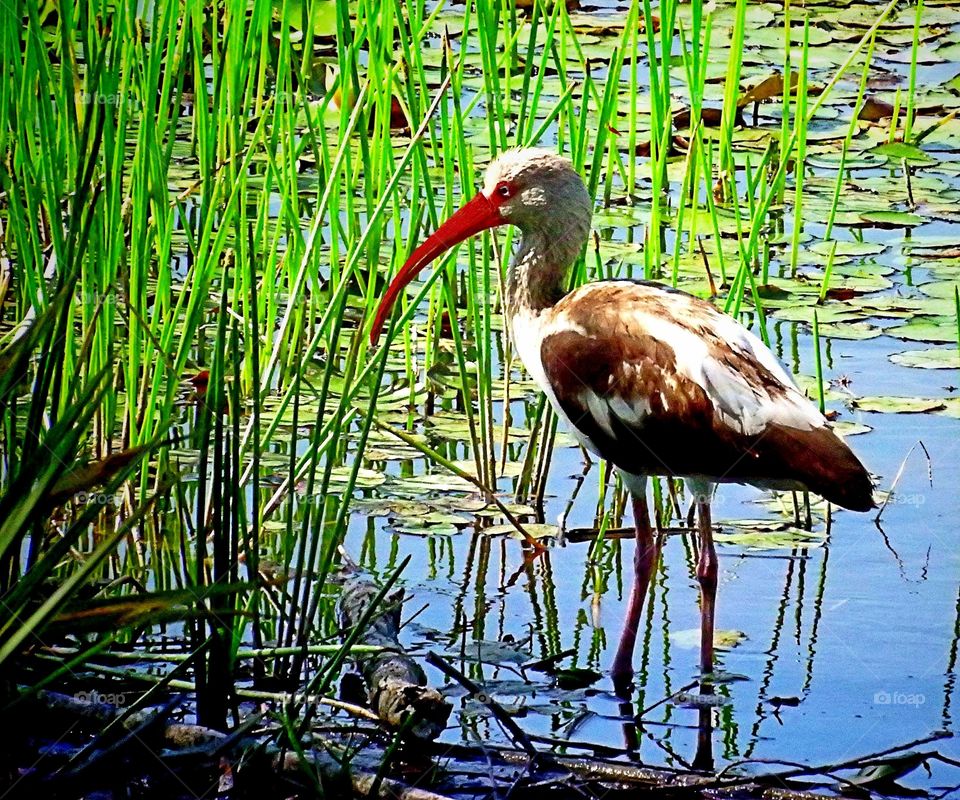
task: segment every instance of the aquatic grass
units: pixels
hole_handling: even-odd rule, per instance
[[[678,33],[687,89],[690,100],[690,120],[688,128],[688,142],[687,161],[680,191],[675,228],[675,236],[671,284],[676,287],[679,280],[682,234],[688,200],[692,205],[687,236],[688,251],[692,252],[694,241],[703,249],[698,237],[699,207],[699,172],[701,164],[699,157],[702,152],[702,139],[700,130],[708,60],[712,30],[713,15],[708,13],[704,21],[702,2],[694,2],[691,7],[691,33],[688,41],[682,19],[678,19]],[[726,275],[715,207],[710,213],[715,235],[722,282],[726,283]],[[707,186],[705,193],[708,203],[714,202],[711,192]]]
[[[735,198],[736,192],[734,179],[735,165],[733,151],[734,129],[739,112],[738,102],[746,19],[746,0],[736,0],[735,15],[730,47],[730,52],[724,84],[724,93],[720,127],[718,166],[720,177],[724,184],[724,189]]]
[[[783,61],[782,76],[783,88],[781,108],[781,119],[780,134],[778,144],[780,154],[786,153],[791,147],[790,143],[791,129],[791,97],[793,93],[792,20],[791,11],[792,5],[791,0],[784,0],[783,11]],[[784,203],[786,188],[786,174],[774,179],[774,189],[778,203]]]
[[[697,126],[694,130],[694,140],[692,145],[700,155],[700,173],[703,178],[704,194],[707,210],[712,226],[717,260],[723,285],[728,285],[728,277],[726,267],[726,258],[723,251],[722,240],[717,204],[711,180],[713,174],[712,146],[708,147],[705,142],[701,127]]]
[[[817,383],[817,397],[818,407],[821,414],[825,413],[825,393],[821,350],[821,346],[818,313],[814,308],[813,315],[813,334],[815,365],[815,375]]]
[[[847,71],[863,49],[872,39],[896,5],[896,0],[891,1],[882,9],[871,27],[867,29],[841,65],[837,68],[805,115],[808,124],[815,116],[841,78]],[[752,221],[746,249],[747,255],[752,255],[759,246],[761,230],[766,222],[774,197],[774,192],[768,192],[758,206],[758,212]],[[777,168],[771,183],[777,187],[784,179],[799,139],[800,125],[794,124],[786,150],[781,151]]]
[[[873,34],[868,44],[857,92],[857,96],[851,114],[851,120],[842,144],[840,158],[824,236],[828,241],[831,237],[839,204],[839,200],[844,178],[846,162],[850,147],[859,122],[859,114],[864,98],[877,35]]]
[[[537,125],[536,111],[539,106],[548,72],[548,65],[556,50],[556,31],[561,12],[562,4],[554,3],[546,23],[542,43],[539,39],[535,25],[536,16],[531,22],[531,30],[524,61],[531,66],[537,63],[537,74],[530,97],[522,96],[522,103],[517,122],[518,144],[534,145],[539,142],[549,125]],[[570,80],[564,88],[560,100],[555,107],[550,124],[558,117],[564,104],[568,102],[578,84]],[[536,1],[534,8],[540,8],[540,0]],[[541,52],[538,60],[537,53],[539,48]],[[561,81],[565,77],[561,71]],[[527,81],[525,68],[524,80]]]
[[[643,0],[643,19],[646,36],[650,86],[651,113],[650,118],[650,155],[651,199],[647,243],[650,250],[650,269],[645,269],[645,278],[660,277],[661,259],[662,200],[665,193],[667,162],[671,147],[673,132],[673,121],[671,111],[671,66],[675,16],[677,3],[669,0],[660,4],[660,41],[657,42],[650,0]],[[632,13],[625,22],[625,31],[630,30],[638,24]]]
[[[920,29],[924,6],[924,0],[917,0],[913,30],[907,99],[907,104],[903,126],[903,140],[906,144],[912,142],[913,127],[915,116],[917,77],[917,67]]]
[[[687,203],[689,201],[693,207],[691,214],[692,218],[687,240],[691,245],[696,239],[696,222],[697,194],[692,187],[696,187],[698,175],[697,140],[696,136],[691,136],[685,161],[685,167],[680,189],[676,220],[673,257],[671,271],[671,284],[675,289],[679,283],[680,271],[681,246],[683,239],[682,234]]]
[[[803,201],[806,164],[806,150],[808,118],[807,113],[810,19],[808,14],[804,15],[802,45],[797,90],[795,121],[795,128],[792,139],[796,141],[796,154],[794,162],[794,186],[792,234],[789,270],[791,277],[796,277],[799,254],[800,238],[803,227]],[[785,87],[788,82],[785,77]]]
[[[954,288],[955,316],[957,327],[957,336],[958,356],[960,356],[960,286]]]
[[[897,135],[898,131],[902,98],[901,88],[898,86],[895,92],[894,99],[887,138],[887,143],[892,143],[896,141],[898,137]]]
[[[95,457],[108,457],[120,441],[136,446],[156,438],[174,418],[183,378],[210,367],[201,401],[200,474],[196,488],[174,494],[195,499],[195,520],[171,517],[193,527],[197,548],[166,564],[205,583],[205,530],[214,532],[210,581],[234,580],[242,540],[250,577],[257,577],[261,526],[271,506],[261,504],[261,457],[272,441],[261,429],[261,419],[275,433],[285,411],[266,413],[261,402],[276,386],[304,388],[301,330],[309,324],[328,353],[342,352],[342,302],[325,320],[318,297],[320,271],[299,237],[298,158],[312,152],[320,172],[330,175],[331,215],[337,216],[339,188],[355,170],[355,161],[330,157],[319,118],[330,99],[315,110],[279,70],[280,103],[266,97],[265,66],[270,61],[270,5],[258,2],[250,16],[229,2],[222,8],[224,28],[214,26],[211,41],[199,36],[200,18],[190,13],[178,27],[174,4],[160,4],[152,21],[154,37],[89,39],[100,29],[65,13],[61,23],[66,41],[82,42],[86,56],[110,67],[84,70],[88,96],[122,97],[123,102],[80,106],[70,166],[88,189],[69,192],[78,213],[67,230],[52,226],[62,276],[78,264],[82,345],[67,336],[53,336],[42,360],[29,355],[47,336],[73,321],[73,303],[51,306],[39,232],[26,221],[42,204],[57,210],[66,187],[52,161],[17,161],[16,168],[28,179],[6,184],[30,192],[4,208],[17,233],[16,259],[39,255],[24,269],[16,300],[24,323],[17,348],[4,350],[4,359],[14,370],[4,392],[3,461],[9,468],[26,441],[57,434],[59,456],[69,462],[89,429]],[[218,650],[200,682],[201,707],[220,697],[208,719],[220,721],[230,682],[229,662],[246,626],[220,623],[234,618],[231,607],[259,608],[256,591],[250,599],[220,597],[213,608]],[[295,459],[295,474],[341,454],[343,437],[333,434],[355,417],[342,399],[339,414],[328,406],[338,361],[330,358],[320,384],[321,425],[305,460]],[[167,187],[186,89],[202,99],[192,108],[191,144],[201,178],[170,200]],[[39,20],[32,14],[22,66],[44,84],[63,77],[54,96],[56,111],[71,112],[74,87],[31,42],[42,41]],[[67,602],[139,520],[134,504],[128,522],[51,601],[45,614]],[[102,376],[117,355],[126,392],[101,389],[88,401],[73,370]],[[149,503],[151,488],[167,491],[137,457],[105,489],[122,486],[139,469],[139,496]],[[56,123],[47,106],[36,104],[38,138],[52,159],[58,153]],[[40,380],[24,429],[18,424],[21,381],[38,368]],[[19,511],[6,516],[7,533],[37,505],[54,472],[20,501]],[[90,505],[63,541],[74,542],[104,510]],[[9,563],[10,587],[26,596],[38,584]],[[301,62],[281,35],[277,55],[305,82]],[[368,108],[361,102],[342,111],[342,129],[357,125]],[[184,241],[189,265],[182,279],[167,267]],[[94,161],[125,179],[92,185]],[[48,404],[57,409],[71,436],[43,421]],[[281,190],[280,213],[273,221],[266,199],[272,186]],[[253,411],[244,437],[241,422],[245,393],[252,393]],[[174,466],[168,448],[156,453],[161,477]],[[33,563],[52,569],[60,546],[48,557],[38,548]],[[18,128],[24,154],[33,148],[29,125]],[[137,547],[123,550],[130,569],[142,566]],[[330,274],[339,278],[339,237],[335,237]],[[3,501],[11,501],[13,471],[3,475]],[[306,135],[293,147],[297,115],[306,121]],[[261,642],[261,615],[254,613],[251,638]],[[262,357],[261,336],[282,327]],[[112,23],[123,29],[127,8],[117,7]],[[209,50],[213,72],[209,84],[201,53]],[[372,175],[383,160],[360,157]],[[251,205],[252,184],[269,190]],[[208,341],[207,315],[215,314],[215,336]],[[21,98],[5,93],[2,114]],[[238,485],[252,485],[249,510]],[[340,53],[349,75],[352,44]],[[138,102],[144,115],[140,124],[129,110]],[[43,335],[28,324],[31,318],[46,325]],[[369,234],[363,244],[379,247],[378,235]],[[363,337],[351,330],[354,353]],[[20,640],[6,642],[12,657]],[[378,187],[370,186],[369,209]],[[378,146],[379,159],[390,149]]]
[[[831,241],[831,247],[828,255],[827,262],[824,268],[818,299],[821,304],[825,302],[830,287],[837,245],[837,240]]]

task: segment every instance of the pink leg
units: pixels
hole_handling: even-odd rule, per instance
[[[701,591],[701,655],[700,664],[702,673],[712,673],[714,668],[713,648],[714,644],[714,622],[718,576],[718,562],[713,540],[713,534],[709,499],[697,500],[700,542],[700,552],[697,570],[697,577]]]
[[[633,500],[636,534],[634,561],[635,574],[622,634],[612,666],[612,672],[615,682],[620,681],[633,675],[633,655],[637,633],[650,581],[659,559],[660,550],[659,541],[651,528],[645,495],[634,495]]]
[[[697,746],[693,762],[693,769],[709,772],[714,772],[714,763],[712,743],[713,728],[712,713],[712,707],[701,707],[698,712],[698,729]],[[713,694],[712,687],[708,684],[701,684],[701,696]]]

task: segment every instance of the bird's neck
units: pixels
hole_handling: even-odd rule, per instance
[[[585,223],[574,223],[565,226],[541,227],[524,230],[520,246],[508,269],[506,292],[507,310],[511,317],[524,313],[538,314],[552,307],[564,297],[568,290],[568,273],[584,244],[589,231],[589,217]]]

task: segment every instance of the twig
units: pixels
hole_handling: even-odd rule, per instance
[[[474,699],[486,706],[515,742],[531,759],[538,762],[543,758],[543,754],[538,751],[527,735],[498,703],[478,685],[431,650],[426,657],[427,662],[458,683],[469,691]]]
[[[725,773],[740,766],[750,763],[757,763],[757,759],[749,759],[729,764],[715,776],[714,780],[703,788],[727,787],[774,780],[782,781],[791,778],[818,774],[827,775],[837,771],[862,767],[890,755],[904,751],[920,745],[947,738],[952,738],[953,734],[947,731],[938,731],[930,735],[905,744],[894,746],[877,752],[831,764],[800,766],[782,772],[763,775],[753,775],[729,780],[724,778]]]
[[[710,290],[710,298],[716,298],[718,293],[716,285],[710,267],[708,257],[703,244],[702,238],[698,236],[697,239],[698,248],[702,258],[705,271],[708,279]]]
[[[645,715],[654,709],[668,702],[683,693],[693,688],[699,684],[700,680],[698,679],[687,684],[671,694],[643,709],[640,713],[636,715],[635,720],[641,721]]]
[[[874,520],[878,524],[884,511],[894,494],[897,486],[904,472],[907,461],[918,445],[923,451],[927,460],[927,466],[928,480],[931,486],[933,485],[932,460],[929,452],[921,440],[918,440],[910,449],[905,456],[900,465],[888,492]]]
[[[542,659],[528,662],[520,665],[520,671],[524,673],[528,670],[543,672],[548,672],[559,662],[569,657],[576,655],[576,648],[570,648]]]
[[[598,538],[600,534],[599,528],[594,527],[590,528],[575,528],[565,531],[565,537],[568,542],[577,543],[592,541]],[[637,535],[634,527],[620,527],[618,528],[608,528],[603,534],[605,540],[626,539],[633,539]],[[660,532],[661,536],[684,535],[694,532],[694,528],[686,526],[661,527]]]

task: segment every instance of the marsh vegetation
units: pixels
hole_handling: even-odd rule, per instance
[[[891,779],[933,797],[959,783],[953,734],[960,625],[956,549],[960,383],[960,16],[953,2],[886,3],[608,2],[386,2],[331,0],[19,4],[0,24],[0,656],[5,729],[25,733],[4,759],[4,781],[21,793],[140,785],[186,796],[232,790],[246,763],[232,748],[296,755],[298,791],[335,791],[317,753],[371,777],[353,789],[372,793],[405,775],[397,766],[398,733],[365,716],[343,682],[381,600],[407,594],[399,641],[454,706],[435,753],[451,777],[419,775],[450,794],[532,787],[537,773],[508,765],[481,777],[441,760],[461,747],[531,746],[549,755],[584,754],[687,776],[703,739],[703,707],[689,692],[696,678],[694,557],[682,484],[654,482],[657,520],[671,532],[646,614],[636,695],[615,696],[606,674],[629,586],[630,549],[621,546],[626,493],[605,465],[586,460],[521,368],[503,325],[501,279],[516,233],[483,234],[405,296],[384,342],[371,349],[368,325],[385,284],[419,239],[475,192],[485,163],[505,148],[537,144],[569,155],[596,200],[592,240],[574,267],[574,282],[614,276],[654,279],[709,299],[756,332],[855,445],[889,497],[879,520],[833,512],[812,499],[723,486],[714,502],[724,566],[720,612],[723,681],[708,712],[713,769],[735,780],[799,763],[823,767],[805,788],[887,790]],[[347,630],[337,616],[346,554],[377,588],[370,611]],[[230,734],[189,761],[151,736],[176,721]],[[522,729],[523,741],[478,696],[424,659],[433,650]],[[84,727],[51,697],[121,709]],[[911,757],[896,748],[934,739]],[[139,746],[162,756],[145,764]]]

